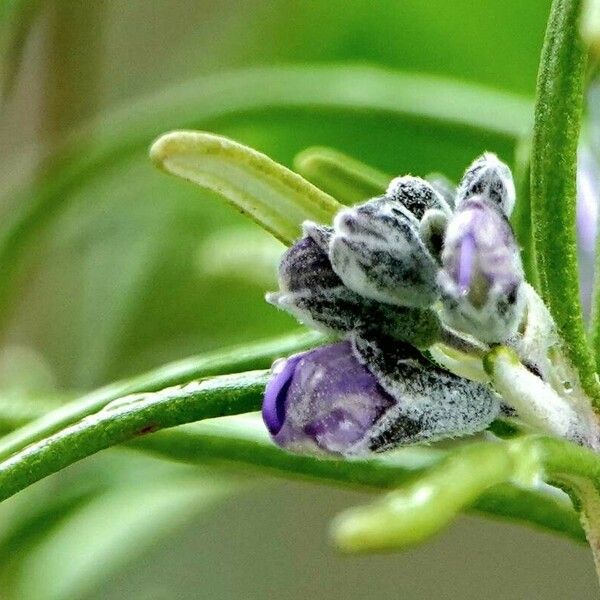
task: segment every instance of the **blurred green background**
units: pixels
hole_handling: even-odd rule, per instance
[[[295,105],[295,89],[280,89],[290,65],[302,66],[302,98],[319,97],[323,83],[319,64],[342,69],[351,64],[451,78],[532,99],[549,1],[397,0],[134,0],[90,1],[28,0],[4,4],[0,29],[3,99],[0,120],[0,237],[26,215],[37,214],[9,268],[1,297],[8,299],[0,321],[0,395],[54,403],[107,382],[189,355],[290,330],[296,323],[263,303],[263,293],[273,287],[278,244],[213,196],[154,171],[146,152],[155,135],[174,127],[197,127],[220,133],[250,145],[291,167],[294,155],[311,145],[333,146],[391,174],[442,171],[455,180],[473,157],[487,148],[511,163],[515,144],[506,137],[419,121],[388,111]],[[592,563],[586,549],[551,535],[467,517],[426,547],[390,556],[340,558],[327,545],[327,523],[337,510],[365,499],[357,494],[224,472],[170,464],[125,450],[110,450],[35,486],[0,507],[0,600],[260,598],[593,598],[597,592]],[[180,108],[189,90],[214,99]],[[357,90],[369,85],[367,79],[356,77]],[[259,92],[265,99],[259,107],[253,100]]]

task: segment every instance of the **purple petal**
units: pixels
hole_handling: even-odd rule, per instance
[[[263,419],[269,431],[272,435],[276,435],[280,430],[285,420],[286,412],[286,404],[287,394],[294,375],[295,370],[303,355],[299,354],[287,359],[266,386],[262,410]]]
[[[442,269],[437,276],[442,288],[443,320],[452,328],[471,335],[484,342],[493,343],[503,342],[514,334],[518,328],[524,308],[524,297],[522,293],[524,276],[519,249],[509,222],[498,206],[484,196],[473,196],[461,201],[446,229],[442,259]]]
[[[467,235],[461,243],[459,253],[458,284],[462,293],[468,292],[471,283],[473,272],[473,267],[475,259],[475,241],[472,235]]]
[[[355,357],[350,342],[346,341],[322,347],[290,358],[278,370],[266,389],[263,410],[263,418],[275,442],[282,447],[299,452],[346,454],[351,451],[352,446],[367,436],[373,425],[385,411],[394,404],[393,398],[382,389],[377,380]]]

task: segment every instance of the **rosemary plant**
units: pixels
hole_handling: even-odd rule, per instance
[[[384,491],[373,504],[348,510],[333,520],[332,542],[348,553],[402,548],[428,539],[466,510],[532,524],[589,544],[600,576],[600,384],[598,378],[599,294],[588,334],[580,300],[577,257],[576,194],[577,158],[589,46],[597,43],[579,0],[554,0],[540,63],[532,132],[528,132],[527,105],[499,96],[479,113],[465,88],[444,90],[460,97],[441,112],[427,103],[440,81],[422,80],[412,95],[385,95],[390,75],[367,73],[364,80],[382,92],[363,99],[364,107],[417,113],[430,120],[460,124],[464,111],[475,109],[469,127],[519,140],[517,179],[491,149],[471,162],[457,186],[440,173],[391,176],[331,148],[309,148],[296,157],[295,173],[257,151],[224,137],[199,131],[177,130],[160,136],[151,147],[151,158],[160,169],[214,191],[288,247],[279,266],[279,289],[266,295],[271,304],[294,315],[309,331],[181,361],[98,390],[38,416],[2,415],[2,429],[13,429],[0,440],[0,501],[85,457],[119,443],[185,462],[226,461],[279,474]],[[33,227],[48,203],[85,176],[91,165],[146,141],[157,132],[135,125],[135,141],[120,147],[108,134],[95,152],[83,157],[60,179],[44,190],[37,205],[18,219],[0,241],[0,275],[10,280]],[[202,89],[205,113],[214,116],[229,109],[218,102],[220,89]],[[347,99],[325,94],[314,104],[343,105]],[[200,91],[182,90],[180,102],[186,108]],[[264,89],[252,101],[258,106],[272,102]],[[215,417],[225,418],[166,431],[158,431]],[[417,459],[407,445],[427,443]],[[284,76],[302,82],[303,72],[292,69]],[[501,111],[514,115],[504,126],[496,114]],[[4,286],[0,303],[7,308],[9,286]],[[240,415],[262,410],[262,419]],[[350,68],[349,81],[361,71]],[[119,118],[127,127],[129,113]],[[332,76],[323,68],[323,81]]]

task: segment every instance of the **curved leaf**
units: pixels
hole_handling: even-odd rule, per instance
[[[328,224],[342,206],[335,199],[318,189],[300,176],[253,149],[223,137],[203,132],[185,131],[175,131],[161,136],[151,147],[150,156],[157,166],[167,172],[219,193],[282,242],[290,245],[301,236],[301,223],[306,220]]]
[[[255,415],[245,415],[193,424],[134,440],[129,445],[172,460],[201,465],[212,464],[240,466],[246,473],[249,467],[270,474],[290,478],[306,479],[328,483],[389,490],[405,484],[410,485],[445,461],[454,450],[435,447],[414,446],[364,459],[337,460],[290,454],[272,444],[259,417]],[[485,491],[465,509],[485,515],[493,515],[535,525],[567,536],[579,542],[586,542],[576,513],[567,499],[563,499],[552,490],[527,488],[510,484],[499,484]]]
[[[203,377],[269,367],[275,359],[308,349],[323,342],[327,337],[314,331],[300,334],[294,334],[271,340],[187,358],[163,366],[133,378],[117,382],[93,391],[65,405],[42,416],[10,434],[0,440],[0,460],[7,458],[15,452],[77,421],[102,409],[110,402],[120,397],[135,393],[156,391]],[[2,418],[8,423],[12,418],[12,428],[16,427],[26,416],[13,410],[4,411]]]
[[[459,450],[428,471],[413,484],[391,493],[373,505],[348,510],[337,518],[333,526],[334,541],[342,550],[354,552],[400,548],[421,542],[437,532],[455,518],[462,509],[471,504],[490,487],[505,482],[513,476],[515,469],[514,462],[504,445],[486,444],[470,444]]]
[[[261,406],[264,388],[269,372],[255,371],[242,374],[221,376],[199,381],[153,393],[126,396],[108,405],[102,410],[26,448],[0,464],[0,500],[5,499],[37,481],[101,450],[157,430],[203,419],[258,410]]]

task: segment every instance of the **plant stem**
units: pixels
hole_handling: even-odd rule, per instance
[[[453,452],[434,448],[414,447],[391,453],[353,460],[326,459],[288,453],[275,446],[269,439],[260,420],[244,416],[188,425],[148,435],[131,437],[126,443],[135,449],[152,453],[167,459],[202,465],[218,463],[221,469],[225,466],[251,468],[263,473],[284,477],[307,479],[322,483],[364,488],[389,490],[402,484],[412,482]],[[130,398],[117,402],[99,413],[27,449],[0,466],[0,489],[15,491],[13,478],[22,476],[24,471],[30,479],[19,481],[20,487],[47,475],[65,464],[65,460],[54,456],[54,450],[60,453],[65,444],[76,442],[80,447],[76,452],[68,451],[67,460],[73,462],[104,447],[106,443],[105,435],[110,435],[112,444],[116,440],[115,429],[120,437],[124,432],[123,426],[131,431],[131,415],[129,409],[147,411],[150,397],[144,402]],[[586,540],[577,517],[570,504],[552,494],[502,483],[484,492],[467,508],[483,515],[491,515],[535,525],[581,542]],[[180,396],[189,398],[185,388],[175,388],[157,395],[168,394],[174,410],[179,410],[174,401]],[[114,412],[119,407],[127,410],[123,416]],[[118,424],[114,419],[124,419],[130,423]],[[105,420],[105,412],[112,412],[110,420]],[[3,476],[6,465],[13,465]],[[186,399],[178,405],[185,408]],[[243,404],[240,409],[249,408]]]
[[[420,542],[436,533],[454,519],[461,510],[475,501],[488,489],[511,479],[516,471],[521,469],[521,465],[515,465],[515,461],[530,461],[530,453],[516,452],[507,452],[504,444],[475,443],[466,445],[442,460],[412,484],[390,493],[372,505],[351,509],[340,515],[334,524],[333,532],[337,545],[343,550],[353,552],[377,551],[401,548]]]
[[[542,295],[558,326],[571,360],[578,372],[583,387],[596,406],[600,408],[600,387],[595,371],[593,356],[587,343],[579,294],[575,221],[576,197],[577,149],[582,113],[584,79],[587,53],[580,36],[579,26],[582,0],[554,0],[548,23],[538,76],[531,158],[531,201],[534,231],[534,245]]]

